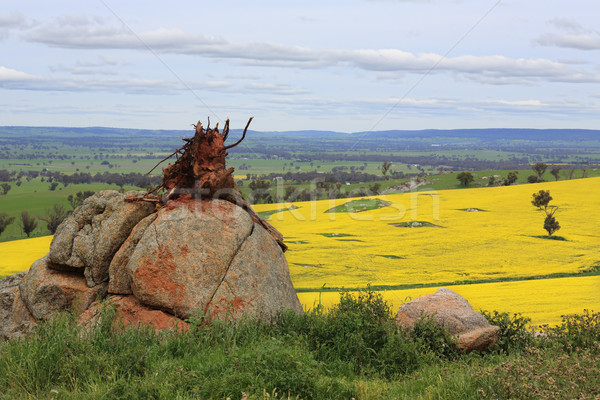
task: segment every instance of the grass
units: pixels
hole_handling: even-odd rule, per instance
[[[549,240],[565,241],[569,241],[567,239],[561,236],[555,236],[557,235],[552,236],[544,235],[535,235],[537,236],[532,236],[532,237]]]
[[[453,340],[444,329],[425,316],[412,331],[398,330],[393,323],[393,315],[387,303],[376,293],[367,290],[356,294],[342,294],[338,303],[328,311],[321,308],[304,314],[283,313],[268,323],[250,319],[235,323],[226,321],[208,321],[200,314],[190,319],[191,329],[181,333],[159,332],[142,328],[124,328],[114,322],[114,309],[106,303],[100,323],[86,330],[77,326],[72,315],[64,314],[49,323],[39,326],[31,336],[22,340],[0,343],[0,391],[3,399],[39,398],[44,399],[157,398],[166,399],[241,399],[244,393],[251,399],[350,399],[465,399],[494,398],[529,399],[597,398],[600,394],[600,315],[589,312],[565,318],[563,324],[555,328],[546,328],[544,337],[535,337],[526,328],[527,318],[500,313],[485,313],[489,320],[501,327],[500,342],[487,353],[460,354]]]
[[[406,228],[417,228],[430,227],[434,227],[439,228],[440,226],[431,223],[426,221],[406,221],[402,222],[389,224],[395,227]]]
[[[65,187],[61,184],[53,191],[48,190],[49,183],[40,181],[39,177],[28,182],[24,180],[21,186],[16,186],[13,181],[10,183],[12,187],[7,195],[0,195],[0,210],[11,216],[16,217],[14,222],[0,235],[0,241],[8,241],[26,238],[26,236],[21,230],[19,224],[19,216],[22,211],[28,211],[31,216],[38,217],[42,217],[46,215],[48,210],[55,204],[60,204],[70,211],[71,207],[67,199],[68,195],[74,195],[78,192],[87,190],[96,191],[112,189],[113,190],[121,190],[117,185],[110,185],[98,183],[88,184],[69,185]],[[31,235],[31,237],[38,237],[50,234],[44,222],[39,219],[37,227]],[[140,188],[126,185],[123,190],[140,190]]]
[[[326,210],[325,213],[335,213],[342,212],[340,213],[359,212],[368,211],[377,209],[388,206],[392,203],[374,198],[354,200],[340,205],[330,209]]]

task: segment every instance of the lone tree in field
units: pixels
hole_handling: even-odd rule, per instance
[[[26,234],[29,239],[30,235],[34,230],[37,227],[38,223],[37,219],[34,217],[29,215],[28,211],[23,211],[20,216],[21,220],[21,227],[22,231]]]
[[[6,195],[11,188],[11,185],[6,183],[2,183],[0,186],[2,190],[2,194],[5,195]]]
[[[537,174],[539,179],[542,180],[542,176],[546,170],[548,166],[548,165],[542,162],[539,162],[532,166],[532,168],[536,173]]]
[[[467,186],[474,180],[474,176],[469,172],[462,172],[457,175],[457,178],[463,186]]]
[[[509,172],[506,178],[504,178],[503,183],[504,186],[509,186],[516,182],[518,178],[518,171],[512,171],[514,172]]]
[[[532,194],[533,199],[531,202],[534,206],[539,208],[540,210],[542,209],[546,209],[548,206],[549,202],[553,199],[550,195],[550,192],[547,190],[540,190],[539,192],[535,193]]]
[[[40,219],[46,222],[47,229],[54,235],[58,227],[64,220],[68,215],[68,213],[64,206],[55,203],[52,209],[48,210],[45,217],[40,217]]]
[[[14,222],[15,218],[5,213],[0,213],[0,236],[8,226]]]
[[[560,229],[560,225],[554,216],[554,215],[558,208],[558,206],[550,206],[549,203],[553,198],[550,196],[550,192],[546,190],[539,190],[541,191],[532,194],[533,200],[530,202],[535,206],[544,210],[546,216],[544,222],[544,228],[548,233],[549,238],[554,232]]]
[[[388,180],[389,178],[387,175],[388,172],[392,165],[392,162],[386,161],[381,165],[381,170],[383,177],[384,175],[384,180]]]
[[[561,169],[560,167],[553,167],[550,172],[555,178],[556,182],[558,180]]]
[[[560,225],[556,219],[555,220],[554,214],[558,208],[557,206],[551,206],[550,205],[551,209],[549,212],[548,208],[545,209],[546,213],[546,217],[544,223],[544,228],[548,233],[549,238],[553,233],[560,229]]]

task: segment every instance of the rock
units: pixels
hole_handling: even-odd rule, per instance
[[[59,227],[52,241],[48,257],[50,268],[61,270],[69,270],[83,268],[88,286],[92,287],[108,280],[110,262],[117,251],[129,235],[133,227],[141,220],[154,212],[155,206],[148,202],[125,202],[126,197],[138,194],[140,192],[130,192],[123,194],[113,190],[99,192],[85,200],[83,204],[74,211],[73,215],[65,220]]]
[[[144,325],[152,327],[157,331],[163,330],[186,331],[189,329],[189,324],[177,318],[162,311],[153,309],[143,305],[133,296],[127,296],[113,295],[108,297],[108,301],[114,305],[116,312],[116,317],[113,324],[118,324],[122,323],[124,327],[132,325]],[[82,326],[89,326],[97,322],[102,308],[102,303],[97,300],[88,310],[81,314],[78,320],[78,324]]]
[[[252,233],[244,242],[232,261],[222,282],[212,297],[207,312],[212,318],[224,318],[239,319],[244,313],[268,318],[282,309],[291,309],[299,312],[303,311],[290,279],[287,261],[281,251],[276,251],[278,246],[275,240],[263,228],[256,224]]]
[[[37,322],[23,301],[19,289],[17,288],[13,301],[9,318],[0,325],[0,339],[12,340],[17,339],[33,330],[37,326]]]
[[[27,270],[19,273],[6,277],[0,280],[0,326],[3,326],[10,317],[11,311],[15,296],[18,291],[18,288],[23,278],[27,274]]]
[[[450,289],[440,288],[436,292],[422,296],[400,306],[396,318],[396,324],[406,329],[411,329],[424,313],[432,316],[435,321],[445,326],[458,340],[459,348],[466,352],[476,350],[485,351],[497,341],[500,327],[490,324],[482,314],[474,311],[467,300]]]
[[[129,274],[126,269],[127,264],[134,250],[148,227],[156,218],[157,214],[153,213],[140,221],[134,228],[129,236],[115,255],[110,264],[109,269],[109,275],[108,292],[112,294],[131,294],[131,279]]]
[[[183,203],[169,202],[170,206],[159,210],[156,220],[147,228],[131,257],[127,266],[132,280],[132,292],[144,304],[165,310],[179,317],[187,318],[196,310],[205,310],[212,296],[223,279],[227,269],[237,251],[252,230],[253,222],[246,212],[231,203],[220,200]]]
[[[27,273],[27,271],[23,271],[0,280],[0,339],[14,339],[35,326],[35,321],[22,301],[19,290],[19,286],[23,278]]]
[[[47,256],[34,262],[27,274],[20,283],[20,291],[22,299],[33,316],[38,320],[47,321],[55,314],[61,311],[71,311],[77,315],[85,311],[104,289],[107,285],[99,285],[93,288],[89,288],[84,277],[79,273],[53,270],[48,267]]]
[[[157,218],[145,231],[127,265],[132,281],[132,291],[142,304],[161,309],[182,318],[189,318],[195,310],[199,310],[223,317],[226,308],[235,309],[235,317],[245,313],[260,315],[284,308],[301,309],[299,302],[291,284],[287,264],[280,248],[272,237],[250,218],[245,211],[231,203],[220,200],[202,200],[176,203],[172,202],[158,212]]]

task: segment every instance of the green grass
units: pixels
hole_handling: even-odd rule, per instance
[[[482,398],[541,399],[596,398],[600,393],[600,314],[588,313],[568,317],[557,328],[544,328],[546,336],[535,338],[527,328],[527,318],[505,313],[485,313],[486,317],[501,328],[499,344],[488,353],[460,354],[453,338],[427,316],[418,322],[413,331],[403,331],[395,328],[393,312],[378,294],[367,290],[354,295],[342,293],[339,303],[327,312],[320,309],[301,315],[291,312],[281,314],[269,323],[248,319],[239,322],[207,321],[200,313],[190,320],[191,328],[182,333],[161,332],[140,328],[123,328],[113,324],[114,310],[107,304],[98,324],[84,331],[71,315],[63,314],[46,324],[40,325],[27,339],[0,343],[0,391],[2,399],[97,399],[108,398],[131,399],[143,398],[166,399],[240,399],[245,392],[249,399],[279,398],[284,399],[442,399],[457,400]]]
[[[271,216],[272,215],[277,213],[291,210],[299,208],[300,207],[291,207],[287,208],[284,208],[272,210],[258,212],[258,215],[262,218],[266,220],[268,220]]]
[[[537,236],[532,236],[532,237],[549,240],[564,241],[568,241],[567,239],[561,236],[553,235],[554,236],[542,235],[535,235]]]
[[[362,212],[377,209],[388,206],[392,203],[378,199],[372,199],[362,198],[364,199],[354,200],[340,205],[325,211],[325,213],[343,213]]]
[[[403,222],[395,223],[391,223],[392,226],[402,228],[423,228],[432,227],[439,228],[440,226],[431,223],[426,221],[405,221]]]
[[[16,217],[14,222],[0,235],[0,241],[6,241],[27,238],[20,229],[19,224],[19,216],[22,211],[28,211],[30,215],[37,217],[42,217],[46,215],[48,210],[55,204],[62,204],[67,210],[72,209],[67,199],[68,195],[74,195],[78,192],[87,190],[96,191],[111,189],[114,190],[120,190],[119,186],[99,183],[87,184],[69,185],[65,187],[61,184],[53,191],[48,190],[50,184],[46,182],[41,182],[39,177],[28,182],[24,180],[20,187],[11,182],[12,187],[7,195],[0,195],[0,210],[12,216]],[[44,236],[50,234],[43,221],[39,221],[37,229],[32,233],[31,237],[35,237]],[[140,188],[126,185],[122,190],[140,190]]]
[[[454,281],[431,283],[425,283],[390,285],[369,285],[372,290],[380,291],[389,290],[401,290],[419,288],[442,287],[460,285],[505,282],[512,282],[533,280],[562,278],[571,277],[594,276],[600,275],[600,266],[596,265],[589,268],[574,272],[565,272],[542,275],[525,276],[517,277],[502,277],[472,280],[468,279]],[[318,288],[297,288],[296,293],[311,292],[332,292],[355,291],[365,290],[363,288],[326,287]]]

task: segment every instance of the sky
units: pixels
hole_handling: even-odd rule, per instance
[[[55,0],[51,1],[3,0],[0,12],[0,125],[43,126],[95,126],[154,129],[190,129],[191,123],[210,118],[212,124],[231,118],[231,128],[243,128],[250,116],[255,117],[250,128],[261,131],[322,130],[353,132],[395,129],[520,128],[577,128],[600,129],[600,3],[596,0],[295,0],[255,1]]]

